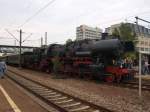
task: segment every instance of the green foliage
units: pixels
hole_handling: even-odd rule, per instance
[[[127,25],[129,24],[124,24],[122,23],[120,27],[120,38],[121,36],[122,40],[126,40],[133,41],[135,38],[135,34],[133,33],[131,28],[129,28],[131,27]]]
[[[115,28],[112,34],[115,38],[116,37],[120,38],[120,34],[117,28]]]
[[[67,39],[66,42],[66,44],[68,44],[72,42],[72,39]]]
[[[133,41],[134,40],[136,35],[134,33],[129,25],[130,24],[124,23],[122,23],[118,29],[116,27],[114,30],[112,34],[113,36],[117,36],[118,38],[118,35],[120,39],[126,41]]]
[[[137,55],[136,52],[126,52],[123,56],[123,58],[126,58],[127,57],[131,59],[136,59]]]
[[[128,23],[123,23],[117,28],[115,28],[112,34],[113,36],[117,37],[121,40],[126,41],[132,41],[134,44],[135,46],[136,42],[136,37],[135,39],[136,36],[134,32],[132,30]],[[136,59],[137,55],[136,57],[136,52],[128,52],[124,53],[122,57],[124,58],[127,57],[131,59]]]

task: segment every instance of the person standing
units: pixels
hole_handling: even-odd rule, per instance
[[[0,62],[0,78],[4,78],[4,74],[5,70],[4,67],[4,63],[2,62]]]
[[[0,78],[4,78],[5,72],[6,74],[7,68],[6,63],[3,61],[1,61],[0,64]]]
[[[6,63],[4,62],[5,61],[1,62],[3,66],[3,70],[4,74],[6,73],[7,69]]]
[[[145,67],[145,59],[142,59],[141,63],[141,67],[142,71],[141,69],[142,75],[144,75]]]
[[[144,65],[144,74],[149,74],[149,70],[148,65],[149,67],[148,60],[146,58]]]

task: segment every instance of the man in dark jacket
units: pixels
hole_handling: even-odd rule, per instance
[[[0,62],[0,78],[4,78],[4,74],[6,73],[7,68],[5,62]]]

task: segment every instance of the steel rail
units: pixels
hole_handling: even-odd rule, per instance
[[[77,112],[81,111],[79,112],[115,112],[112,110],[106,109],[105,107],[99,106],[92,103],[79,98],[71,95],[69,94],[67,94],[62,91],[60,91],[56,89],[45,85],[40,83],[40,82],[34,80],[21,75],[20,74],[20,73],[15,72],[11,70],[8,71],[14,74],[12,75],[7,74],[7,78],[8,77],[21,86],[39,98],[48,104],[52,106],[58,110],[58,111],[63,112],[70,112],[72,111]],[[46,98],[45,97],[45,96],[42,96],[45,95],[46,95],[43,90],[42,94],[44,94],[42,95],[40,95],[37,91],[33,91],[34,88],[31,89],[31,88],[27,86],[33,86],[34,84],[40,87],[41,88],[45,88],[46,91],[47,88],[47,91],[53,91],[52,93],[48,93],[50,94],[55,93],[53,94],[57,93],[56,95],[56,98],[54,98],[50,100]],[[60,99],[60,101],[65,102],[65,100],[63,101],[63,98],[68,98],[68,100],[69,102],[69,99],[73,99],[74,103],[75,104],[68,104],[63,106],[58,104],[62,102],[59,102]],[[77,107],[78,109],[69,109],[64,107],[70,107],[68,106],[72,107],[75,106],[78,105]],[[34,83],[33,84],[33,85],[28,84],[28,82]],[[27,85],[23,84],[23,83],[25,80]],[[51,96],[46,96],[48,97],[55,97],[55,95]],[[22,79],[22,81],[19,82],[19,77],[21,81]],[[57,99],[58,99],[57,104],[56,101]],[[82,106],[83,107],[79,108],[78,107]],[[60,95],[62,96],[57,98],[58,97],[57,96],[61,96]],[[80,103],[81,105],[78,104]],[[18,76],[18,80],[17,78]]]

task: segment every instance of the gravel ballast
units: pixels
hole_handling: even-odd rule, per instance
[[[53,75],[51,74],[42,73],[37,71],[27,70],[29,69],[23,69],[19,70],[18,68],[12,67],[8,67],[8,69],[21,73],[21,75],[25,76],[37,81],[41,82],[41,83],[67,93],[83,99],[94,103],[98,105],[103,106],[109,109],[113,110],[117,112],[150,112],[150,92],[146,91],[143,91],[142,94],[142,105],[140,102],[138,95],[138,90],[131,89],[118,87],[108,85],[99,83],[97,82],[86,80],[70,78],[61,79],[53,78]]]

